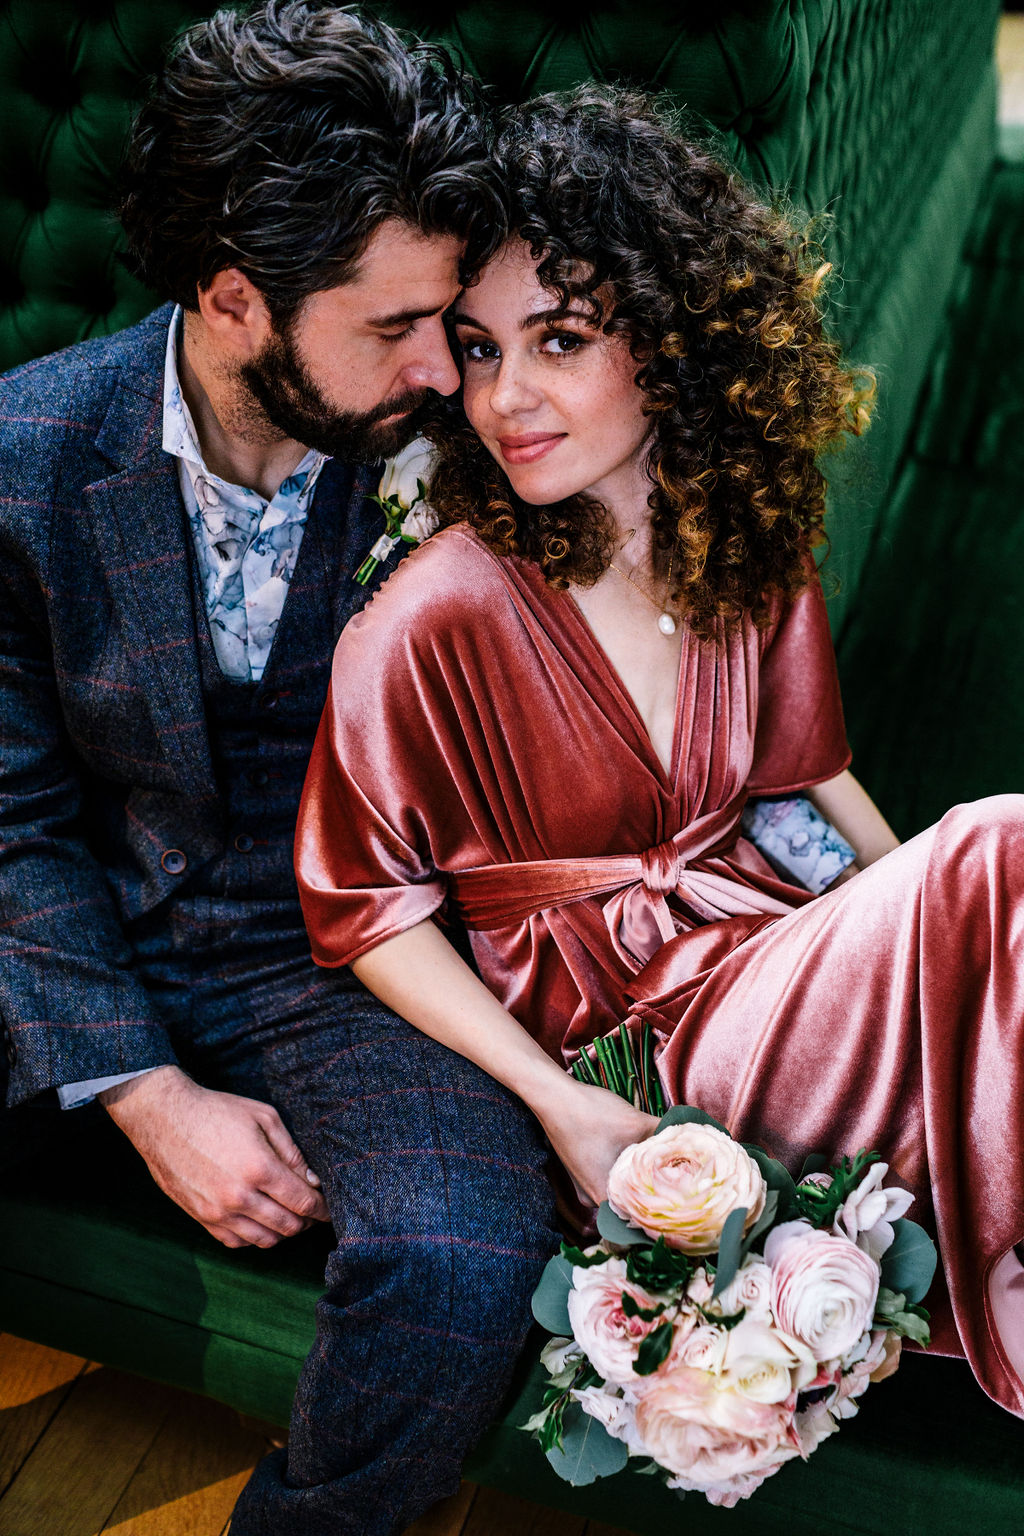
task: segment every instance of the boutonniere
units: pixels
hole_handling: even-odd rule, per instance
[[[393,458],[387,461],[376,495],[366,498],[382,508],[385,518],[385,528],[354,575],[355,582],[365,586],[371,580],[382,562],[388,558],[401,542],[416,546],[432,534],[437,526],[437,516],[426,500],[434,453],[433,447],[426,438],[415,439]]]

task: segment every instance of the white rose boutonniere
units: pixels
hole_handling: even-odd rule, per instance
[[[385,514],[385,528],[354,575],[356,582],[365,586],[373,577],[381,563],[388,558],[401,542],[415,546],[431,535],[437,525],[437,516],[426,500],[435,450],[426,438],[415,439],[393,458],[387,461],[376,495],[370,498]]]

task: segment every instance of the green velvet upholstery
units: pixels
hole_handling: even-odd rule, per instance
[[[589,8],[483,0],[472,5],[387,5],[387,14],[424,34],[452,39],[472,67],[512,98],[595,74],[657,83],[719,129],[742,168],[835,219],[829,247],[845,264],[834,319],[853,355],[878,367],[882,402],[877,426],[835,466],[834,559],[845,588],[833,607],[856,768],[906,836],[957,799],[1021,786],[1024,704],[1020,688],[1022,535],[1016,521],[1024,438],[1024,317],[1014,299],[1024,273],[1024,164],[994,167],[992,44],[996,0],[749,0],[733,4],[637,0]],[[281,1423],[309,1340],[325,1241],[314,1232],[271,1253],[224,1251],[153,1189],[143,1165],[96,1112],[91,1152],[71,1157],[59,1140],[0,1191],[0,1328],[213,1396]],[[164,38],[203,7],[166,0],[0,0],[0,367],[132,320],[151,302],[114,261],[116,229],[108,213],[112,169],[140,74],[154,67]],[[1024,1519],[1024,1429],[988,1403],[959,1362],[912,1359],[806,1467],[789,1467],[734,1512],[713,1511],[693,1496],[683,1506],[635,1473],[576,1492],[559,1483],[518,1425],[537,1380],[525,1370],[521,1396],[477,1450],[467,1470],[476,1480],[640,1532],[728,1530],[735,1536],[802,1536],[824,1532],[952,1536],[969,1524],[991,1536],[1016,1536]]]
[[[841,639],[873,542],[888,526],[888,491],[937,332],[957,255],[994,149],[992,40],[999,0],[742,0],[615,0],[580,8],[534,0],[472,0],[464,5],[383,1],[380,12],[423,35],[452,43],[472,69],[510,100],[591,77],[627,79],[666,90],[701,122],[713,125],[742,172],[789,195],[797,206],[834,217],[826,245],[844,271],[834,321],[852,356],[878,368],[882,407],[870,438],[843,457],[833,496],[833,567],[842,585],[833,602],[833,626]],[[210,7],[175,0],[9,0],[0,14],[0,368],[137,319],[151,300],[114,260],[116,229],[110,214],[112,173],[140,77],[153,69],[169,34]]]

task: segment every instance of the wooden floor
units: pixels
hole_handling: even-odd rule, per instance
[[[0,1333],[0,1536],[193,1536],[226,1536],[232,1506],[252,1467],[268,1446],[263,1432],[223,1406]],[[628,1536],[607,1526],[580,1520],[466,1484],[456,1497],[437,1506],[408,1530],[407,1536]]]

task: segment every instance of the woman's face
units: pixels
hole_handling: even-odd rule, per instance
[[[644,503],[651,486],[643,466],[645,444],[653,428],[650,420],[642,414],[642,395],[633,382],[637,367],[624,337],[606,335],[589,324],[582,314],[559,310],[556,296],[540,284],[528,244],[514,239],[484,269],[478,281],[457,301],[455,320],[464,369],[464,406],[468,419],[523,501],[533,505],[551,504],[582,491],[594,496],[612,512]]]

